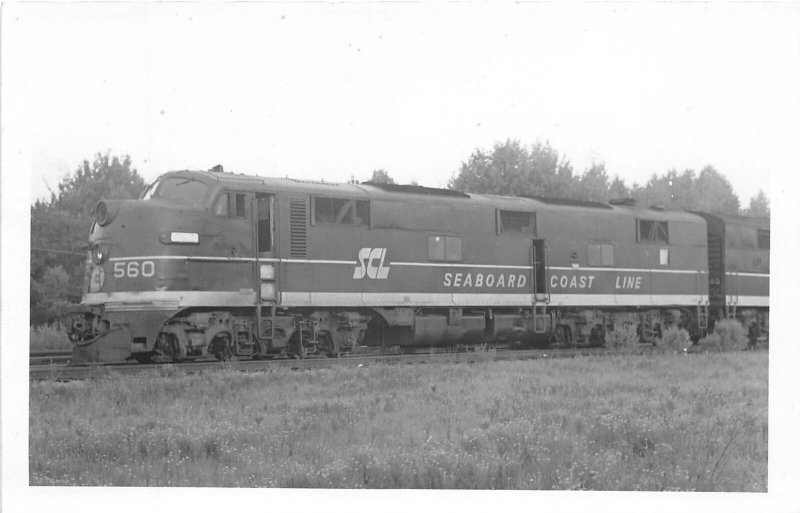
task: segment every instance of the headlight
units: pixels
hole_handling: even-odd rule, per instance
[[[98,225],[105,226],[109,224],[115,217],[119,209],[119,200],[100,200],[95,208],[95,220]]]
[[[95,214],[95,219],[97,223],[101,226],[105,226],[110,220],[110,213],[107,205],[105,201],[101,201],[96,205]]]
[[[95,244],[92,248],[92,260],[94,264],[99,265],[103,263],[108,257],[108,246],[101,244]]]

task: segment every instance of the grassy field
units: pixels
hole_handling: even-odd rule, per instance
[[[30,351],[68,351],[72,350],[72,344],[68,338],[66,329],[58,325],[45,325],[43,326],[30,326]]]
[[[227,370],[183,377],[167,367],[152,374],[76,382],[39,382],[30,384],[30,484],[47,485],[430,488],[767,491],[767,409],[768,353],[737,353],[682,356],[617,357],[460,364],[321,369],[301,372],[280,369],[263,373],[245,374]]]

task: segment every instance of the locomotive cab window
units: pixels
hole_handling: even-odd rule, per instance
[[[315,224],[325,224],[366,226],[370,226],[370,208],[369,201],[341,199],[337,198],[315,197],[313,204],[314,211],[313,218]]]
[[[162,176],[148,188],[143,196],[143,199],[157,198],[167,200],[189,206],[195,208],[199,208],[203,207],[208,195],[208,187],[204,183],[197,179],[192,177],[178,177],[174,176],[166,177]]]
[[[536,217],[534,212],[515,211],[505,210],[498,210],[497,223],[497,229],[498,233],[527,234],[535,235],[536,231]]]
[[[637,240],[640,242],[659,242],[669,244],[668,221],[656,221],[639,219],[637,223]]]
[[[462,261],[462,241],[460,237],[446,236],[428,236],[429,256],[429,260],[434,261]]]

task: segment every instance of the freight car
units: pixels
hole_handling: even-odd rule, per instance
[[[627,200],[611,204],[583,201],[491,196],[417,186],[372,183],[340,184],[231,174],[218,167],[208,171],[177,171],[164,174],[151,185],[140,200],[108,200],[99,202],[90,232],[85,294],[71,325],[75,363],[157,359],[175,361],[214,356],[218,358],[322,355],[463,345],[602,345],[607,332],[635,326],[642,341],[652,341],[670,326],[684,327],[698,338],[708,327],[709,307],[726,306],[716,317],[746,311],[753,319],[767,319],[768,249],[760,249],[769,227],[755,228],[759,250],[751,252],[750,224],[732,218],[640,207]],[[739,268],[752,258],[762,258],[756,272]]]

